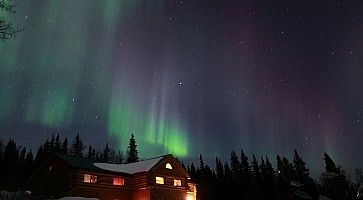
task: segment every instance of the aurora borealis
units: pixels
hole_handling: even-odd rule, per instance
[[[17,13],[7,17],[15,24],[25,29],[14,38],[0,43],[0,129],[2,138],[11,137],[31,148],[56,131],[72,139],[78,132],[86,143],[101,147],[107,140],[115,148],[120,147],[125,148],[131,133],[135,134],[142,158],[171,153],[181,158],[196,158],[201,152],[208,160],[218,156],[227,159],[232,149],[243,149],[250,154],[274,156],[278,153],[289,157],[296,148],[313,167],[322,166],[322,155],[325,150],[340,163],[345,163],[349,167],[363,165],[363,123],[361,118],[363,111],[363,3],[359,1],[302,1],[186,0],[109,0],[105,1],[71,0],[59,1],[30,0],[26,1],[15,1]]]

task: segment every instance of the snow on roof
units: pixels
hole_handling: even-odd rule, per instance
[[[150,159],[138,162],[126,164],[118,164],[98,163],[93,163],[93,165],[101,169],[114,172],[120,172],[124,173],[133,174],[141,172],[147,172],[161,160],[165,157],[158,157],[156,158]]]

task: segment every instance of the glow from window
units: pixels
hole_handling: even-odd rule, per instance
[[[174,180],[174,186],[181,186],[181,180],[175,179]]]
[[[158,177],[157,175],[156,180],[156,184],[164,184],[164,178],[162,177]]]
[[[122,186],[124,185],[124,179],[122,178],[113,178],[113,185]]]
[[[96,183],[97,181],[97,176],[88,174],[84,174],[84,182],[87,183]]]
[[[170,163],[167,163],[165,167],[167,169],[172,169],[172,167]]]

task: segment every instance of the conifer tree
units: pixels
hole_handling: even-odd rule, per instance
[[[20,162],[24,162],[25,160],[26,153],[26,149],[24,146],[21,151],[19,156],[19,160]]]
[[[42,160],[44,157],[45,152],[44,151],[43,145],[40,145],[36,154],[35,160],[38,165]]]
[[[283,166],[281,158],[278,154],[277,157],[277,171],[278,175],[281,175],[282,169],[283,171]]]
[[[55,150],[55,139],[54,134],[53,132],[51,139],[49,143],[49,152],[54,152]]]
[[[44,150],[44,154],[47,155],[50,151],[50,144],[49,139],[47,139],[43,146]]]
[[[31,149],[26,155],[25,162],[26,163],[30,163],[31,164],[33,160],[33,154]]]
[[[234,149],[231,154],[230,161],[231,170],[232,174],[232,177],[236,179],[239,178],[240,178],[240,163],[238,157],[235,152]]]
[[[107,163],[111,161],[110,156],[110,150],[108,146],[108,144],[107,142],[103,152],[103,162]]]
[[[72,145],[71,151],[71,155],[75,157],[83,157],[83,150],[84,148],[82,140],[81,141],[80,137],[78,133],[77,136],[76,136]]]
[[[190,168],[190,174],[191,178],[195,179],[196,177],[196,169],[193,162],[192,161]]]
[[[227,179],[231,177],[231,171],[229,166],[227,162],[225,162],[224,167],[224,172],[225,176]]]
[[[339,169],[337,168],[335,163],[330,156],[326,153],[324,153],[324,157],[325,165],[326,172],[330,172],[339,173]]]
[[[204,161],[201,153],[199,157],[200,163],[200,168],[199,166],[201,174],[203,174],[204,170],[205,170],[205,166]]]
[[[25,175],[29,177],[30,176],[31,176],[33,164],[33,154],[31,149],[27,154],[25,160],[24,166],[25,170]]]
[[[127,163],[131,163],[139,161],[138,155],[137,144],[136,146],[136,141],[133,134],[131,134],[131,139],[130,137],[129,144],[127,154]]]
[[[68,153],[68,140],[66,136],[62,144],[62,148],[61,153],[67,155]]]
[[[221,161],[217,156],[216,159],[216,175],[218,179],[222,179],[224,175],[224,171],[222,162]]]
[[[274,177],[274,171],[272,165],[267,156],[266,157],[266,174],[269,179],[273,179]]]
[[[90,144],[88,148],[87,159],[89,160],[93,160],[92,153],[93,148],[92,147]]]
[[[17,146],[14,140],[10,139],[5,147],[5,148],[3,156],[4,162],[9,163],[15,163],[19,160],[18,159],[19,154],[17,150]]]
[[[56,137],[54,147],[55,145],[54,149],[55,147],[55,152],[60,153],[61,153],[61,144],[59,134],[59,132]]]
[[[249,176],[250,170],[250,166],[248,162],[248,158],[245,154],[243,150],[241,150],[241,172],[243,177],[245,177],[245,178]]]
[[[256,178],[259,178],[260,174],[259,166],[255,156],[253,153],[252,167],[253,173]]]
[[[261,165],[260,163],[259,167],[261,174],[262,179],[265,179],[267,174],[265,161],[264,160],[262,156],[261,157]]]
[[[309,170],[305,168],[305,163],[302,159],[302,158],[298,153],[296,149],[294,150],[293,165],[294,163],[295,177],[296,181],[303,183],[308,179],[309,174]]]
[[[184,170],[187,170],[183,161],[182,160],[181,164]]]

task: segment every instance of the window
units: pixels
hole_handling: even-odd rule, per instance
[[[84,174],[84,182],[87,183],[96,183],[97,181],[97,176],[88,174]]]
[[[158,177],[157,175],[156,180],[156,184],[164,184],[164,178],[162,177]]]
[[[175,179],[174,180],[174,186],[181,186],[181,180]]]
[[[172,169],[172,167],[170,163],[167,163],[165,167],[167,169]]]
[[[124,185],[124,179],[122,178],[113,178],[113,185],[122,186]]]

